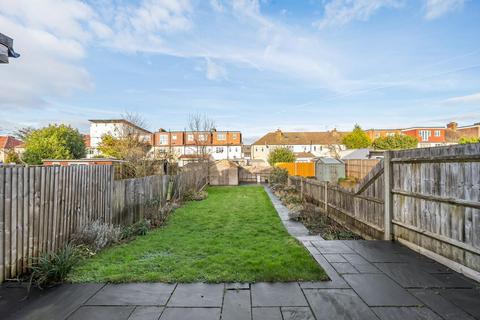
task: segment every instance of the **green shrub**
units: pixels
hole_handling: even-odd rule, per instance
[[[283,185],[287,184],[288,180],[288,172],[287,170],[282,168],[274,167],[271,172],[270,174],[269,181],[270,184],[283,184]]]
[[[380,137],[374,140],[373,145],[374,149],[385,150],[392,150],[411,149],[416,147],[418,143],[418,138],[410,136],[401,134],[396,134],[391,136]]]
[[[130,238],[134,236],[142,235],[146,235],[149,230],[150,230],[151,226],[151,224],[149,220],[145,219],[143,219],[129,226],[123,228],[121,232],[121,237],[122,239],[126,239]]]
[[[204,190],[198,191],[194,191],[188,191],[184,194],[183,199],[185,201],[200,201],[206,199],[208,196],[208,192]]]
[[[361,128],[358,124],[356,124],[352,132],[348,134],[342,139],[342,143],[349,149],[355,149],[366,148],[370,146],[372,142],[371,141],[369,137]]]
[[[480,138],[474,137],[461,137],[459,140],[459,144],[467,144],[476,143],[480,143]]]
[[[271,166],[275,166],[276,163],[283,162],[294,162],[296,158],[292,150],[289,149],[285,147],[274,148],[269,154],[268,157],[268,162]]]
[[[70,243],[69,243],[57,252],[46,253],[35,259],[32,267],[31,268],[31,282],[41,288],[47,286],[62,283],[74,266],[78,263],[80,256],[77,247]]]

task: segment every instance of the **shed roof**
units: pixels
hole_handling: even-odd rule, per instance
[[[344,163],[340,160],[333,158],[321,157],[316,159],[316,162],[320,162],[324,164],[342,164]]]

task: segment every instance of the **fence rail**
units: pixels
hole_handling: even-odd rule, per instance
[[[205,170],[195,170],[182,172],[174,176],[155,176],[115,181],[113,166],[97,165],[99,166],[78,166],[62,167],[58,166],[12,167],[0,167],[0,283],[7,279],[15,278],[25,271],[32,264],[32,259],[42,253],[55,251],[66,243],[72,234],[79,230],[90,221],[99,220],[109,223],[124,225],[137,221],[143,217],[143,204],[152,199],[157,198],[166,203],[168,195],[168,184],[171,183],[172,197],[177,198],[189,189],[197,189],[206,183]]]
[[[480,144],[453,146],[386,152],[384,160],[378,163],[355,189],[351,190],[315,180],[289,176],[289,182],[298,189],[306,200],[317,204],[333,219],[367,238],[382,239],[394,239],[446,265],[475,279],[480,281]]]

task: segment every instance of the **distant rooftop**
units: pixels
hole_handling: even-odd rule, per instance
[[[151,134],[151,132],[141,127],[140,127],[133,123],[125,119],[91,119],[87,121],[89,121],[93,123],[123,123],[127,125],[131,126],[141,131]]]

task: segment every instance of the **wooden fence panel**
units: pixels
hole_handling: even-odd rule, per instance
[[[351,177],[357,179],[363,179],[377,164],[381,160],[377,159],[359,159],[357,160],[344,160],[345,166],[345,173],[347,177]]]
[[[40,166],[0,166],[0,283],[7,279],[13,279],[27,271],[34,258],[45,252],[51,252],[57,250],[70,240],[71,235],[79,230],[86,224],[95,220],[116,224],[130,224],[144,217],[144,203],[159,198],[164,205],[167,201],[169,181],[179,182],[176,186],[178,190],[173,192],[177,198],[188,190],[201,188],[207,182],[206,171],[191,169],[176,176],[150,176],[142,178],[114,181],[114,167],[101,165],[97,166],[44,167]]]
[[[284,162],[280,162],[282,163],[277,163],[275,166],[279,167],[287,170],[290,176],[310,177],[314,177],[315,175],[315,163],[313,162],[307,162],[309,163],[301,162],[290,162],[292,163]]]

